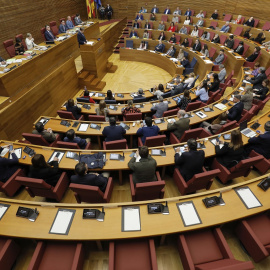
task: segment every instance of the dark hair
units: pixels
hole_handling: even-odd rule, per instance
[[[190,98],[190,94],[189,90],[186,89],[184,92],[184,97],[191,99]]]
[[[205,88],[207,92],[208,89],[207,84],[207,80],[203,80],[203,82],[201,83],[203,83],[200,89]]]
[[[116,121],[115,117],[110,117],[109,120],[109,122],[111,126],[115,126],[116,125]]]
[[[194,30],[198,30],[198,26],[196,24],[194,27]]]
[[[270,121],[267,121],[264,126],[265,130],[266,131],[270,131]]]
[[[66,135],[68,139],[72,141],[74,139],[75,135],[75,131],[72,129],[71,129],[67,131]]]
[[[269,79],[264,79],[263,81],[267,86],[269,83]]]
[[[255,48],[258,53],[261,49],[259,46],[256,46]]]
[[[240,41],[239,44],[243,45],[245,43],[242,41]]]
[[[206,49],[207,51],[208,49],[208,45],[206,44],[204,44],[203,49],[204,53]]]
[[[80,16],[80,14],[76,14],[76,17]]]
[[[20,38],[16,38],[16,43],[18,43],[22,42]]]
[[[113,97],[112,92],[113,91],[109,90],[107,92],[107,97],[110,99],[114,98]]]
[[[35,128],[39,133],[43,131],[44,129],[44,127],[43,123],[39,122],[35,124]]]
[[[84,96],[89,96],[89,91],[87,90],[84,91]]]
[[[31,161],[33,166],[33,167],[38,168],[45,168],[49,166],[46,162],[44,156],[41,154],[38,154],[34,155],[34,156]]]
[[[164,91],[164,87],[163,84],[159,84],[158,86],[158,90],[163,91]]]
[[[234,35],[230,35],[229,38],[233,39],[234,37]]]
[[[141,157],[142,158],[147,158],[149,154],[149,151],[147,146],[143,146],[139,148],[139,154]]]
[[[197,143],[195,139],[193,138],[192,138],[188,140],[187,143],[188,146],[190,150],[196,151],[197,149]]]
[[[147,126],[147,127],[151,127],[152,125],[152,118],[150,117],[145,117],[145,122]]]
[[[260,32],[257,36],[257,38],[261,38],[263,36],[263,32]]]
[[[219,83],[219,78],[217,73],[213,73],[213,77],[214,81],[218,81]]]
[[[75,173],[80,176],[84,176],[86,171],[86,164],[83,162],[79,162],[81,163],[76,164],[75,169]]]
[[[74,105],[74,100],[73,99],[69,99],[67,104],[68,106],[69,107],[75,106]]]
[[[224,52],[224,49],[220,49],[220,51]]]

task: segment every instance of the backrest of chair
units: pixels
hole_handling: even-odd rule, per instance
[[[28,141],[32,144],[45,146],[49,146],[49,143],[41,136],[43,135],[35,134],[27,133],[23,133],[22,136]]]
[[[163,117],[168,117],[169,116],[176,115],[178,111],[178,109],[172,109],[174,110],[169,110],[164,112],[163,115]]]
[[[184,52],[184,57],[187,58],[188,58],[189,53],[185,51]]]
[[[50,26],[52,33],[56,36],[58,33],[58,28],[56,24],[56,21],[52,21],[48,24],[50,24]]]
[[[193,39],[192,38],[188,38],[189,46],[189,47],[193,47],[192,46]]]
[[[90,103],[89,98],[85,97],[78,97],[76,98],[78,102],[86,103]]]
[[[126,47],[128,48],[132,48],[133,50],[133,40],[126,40]]]
[[[187,34],[190,34],[191,28],[190,26],[185,26],[187,29]]]
[[[213,92],[209,99],[207,100],[206,104],[210,104],[213,103],[217,95],[219,94],[219,90],[218,90],[214,92]]]
[[[153,22],[149,22],[151,29],[153,29]]]
[[[3,42],[4,47],[6,50],[10,57],[14,57],[15,55],[15,47],[12,39],[10,39]]]
[[[198,36],[201,37],[204,31],[204,30],[200,28],[198,31]],[[202,45],[202,47],[203,47],[203,46]]]
[[[46,41],[45,34],[44,34],[46,30],[44,26],[43,28],[40,29],[41,33],[42,36],[45,41]]]
[[[57,113],[61,118],[68,119],[76,120],[72,113],[72,112],[65,111],[59,110],[58,109]]]
[[[178,30],[178,24],[176,23],[174,24],[175,30],[176,33]]]
[[[135,189],[135,191],[136,201],[145,200],[149,200],[156,199],[160,198],[161,191],[165,186],[165,181],[161,180],[163,181],[157,181],[144,183],[140,183],[136,184]]]
[[[192,68],[194,68],[197,62],[197,60],[194,56],[190,64],[191,69]]]
[[[212,21],[210,25],[210,27],[213,27],[214,29],[218,26],[218,22],[216,21]]]
[[[245,17],[243,15],[241,18],[241,22],[239,23],[243,24],[245,21]]]
[[[201,128],[195,128],[197,129],[193,129],[187,130],[185,131],[182,136],[179,140],[181,142],[187,142],[187,140],[193,138],[195,139],[199,137],[201,132]]]
[[[265,72],[266,76],[269,77],[270,73],[270,67],[268,67]]]
[[[152,38],[152,31],[148,31],[149,35],[149,38]]]
[[[219,129],[217,133],[220,133],[225,132],[237,127],[237,121],[235,120],[233,121],[231,121],[225,124]]]
[[[161,17],[161,21],[166,22],[168,21],[168,16],[166,15],[162,15]]]
[[[105,122],[106,120],[105,121],[105,116],[99,115],[88,115],[88,120],[91,121],[98,121]]]
[[[191,12],[191,16],[194,16],[195,10],[190,10]]]
[[[59,21],[60,25],[62,21],[66,21],[66,19],[64,18],[60,18]]]
[[[259,19],[255,19],[254,17],[254,28],[256,28],[259,23],[260,20]]]
[[[77,143],[65,142],[61,141],[57,141],[57,147],[62,148],[76,149],[80,149],[80,148]]]
[[[22,34],[19,34],[15,36],[15,39],[18,38],[22,41],[23,47],[24,45],[25,50],[27,50],[27,47],[24,39]]]
[[[268,21],[266,21],[262,28],[262,30],[268,31],[270,28],[270,22]]]
[[[191,25],[193,22],[193,17],[191,15],[190,20]]]
[[[230,22],[232,18],[232,15],[230,14],[225,14],[224,19],[222,20]]]
[[[110,150],[125,149],[127,148],[127,140],[125,139],[121,139],[123,140],[118,140],[114,141],[104,142],[104,150]]]
[[[225,42],[227,38],[227,36],[223,35],[221,35],[220,38],[220,44],[224,45]]]
[[[239,171],[245,171],[247,170],[257,162],[263,159],[263,156],[259,155],[260,156],[257,156],[250,158],[242,160],[235,166],[230,169],[231,174],[232,173],[234,172],[239,173]]]
[[[181,36],[179,35],[175,35],[176,39],[176,43],[179,43],[181,39]]]
[[[164,144],[166,137],[166,135],[156,135],[158,136],[147,137],[145,141],[145,146],[151,147],[162,146]]]
[[[209,53],[209,58],[213,58],[216,52],[216,48],[212,47],[211,46]]]
[[[74,26],[75,24],[75,20],[74,20],[76,16],[77,15],[73,15],[72,14],[71,19],[73,23]]]
[[[224,53],[224,58],[222,62],[223,65],[227,59],[228,56],[225,54]]]
[[[206,18],[207,11],[203,11],[204,18]]]
[[[133,99],[133,103],[139,103],[147,101],[146,100],[146,98],[144,97],[140,97],[142,98],[135,98]]]
[[[86,185],[76,184],[71,183],[69,186],[70,189],[75,193],[75,197],[79,199],[80,202],[95,203],[100,203],[104,202],[103,196],[104,196],[103,192],[98,188],[100,187]]]
[[[210,31],[209,30],[210,36],[210,42],[214,37],[215,33]]]
[[[234,74],[234,70],[231,71],[231,72],[227,77],[224,82],[226,84],[231,80]]]
[[[129,113],[131,114],[126,114],[125,116],[125,120],[128,121],[132,121],[141,120],[142,118],[142,113]]]
[[[201,104],[201,101],[194,101],[196,102],[192,102],[187,105],[189,106],[187,106],[185,111],[187,112],[192,111],[199,108]]]
[[[116,100],[105,100],[105,103],[108,104],[117,104]]]
[[[233,49],[236,49],[238,46],[240,42],[240,40],[238,39],[234,39],[234,44]]]
[[[237,27],[234,32],[233,35],[238,36],[240,36],[243,30],[243,27]]]

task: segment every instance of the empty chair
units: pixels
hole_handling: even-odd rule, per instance
[[[214,32],[209,31],[210,35],[210,41],[214,38],[215,34]]]
[[[157,135],[159,136],[146,137],[145,143],[144,145],[149,147],[153,147],[165,145],[164,144],[166,137],[166,135]],[[142,141],[140,137],[138,137],[138,145],[139,147],[143,146],[143,145]]]
[[[211,47],[209,51],[209,58],[212,59],[213,59],[214,56],[216,52],[216,48],[212,47]]]
[[[240,42],[240,40],[238,39],[234,39],[234,44],[233,49],[236,49],[238,46]]]
[[[27,270],[39,270],[52,269],[50,270],[57,269],[62,269],[81,270],[83,269],[84,259],[84,251],[82,243],[70,242],[57,242],[53,241],[47,242],[40,241],[38,242],[35,250]]]
[[[261,161],[257,162],[254,166],[262,175],[266,174],[267,172],[270,168],[270,160],[265,158],[264,157]],[[252,150],[249,155],[249,157],[253,157],[262,156],[259,154],[253,150]]]
[[[254,17],[254,27],[255,29],[258,25],[260,20],[259,19],[255,19]]]
[[[132,200],[133,201],[151,200],[156,199],[161,199],[164,197],[165,187],[165,181],[161,180],[161,178],[159,172],[157,171],[156,173],[157,181],[141,183],[136,183],[138,184],[134,185],[132,174],[129,175]]]
[[[73,15],[72,14],[71,19],[73,23],[73,25],[75,25],[75,21],[74,20],[76,16],[77,15]]]
[[[190,34],[191,30],[191,27],[189,26],[185,26],[187,29],[187,34]]]
[[[174,110],[169,110],[164,112],[162,117],[164,117],[173,116],[177,114],[178,110],[179,109],[172,109]]]
[[[129,113],[127,114],[123,117],[124,121],[134,121],[141,120],[142,118],[142,113]]]
[[[109,249],[109,270],[125,270],[130,269],[151,270],[156,270],[158,269],[157,265],[157,261],[155,247],[153,239],[135,239],[137,240],[132,240],[118,241],[110,242]]]
[[[181,195],[184,195],[196,192],[198,190],[204,189],[209,190],[213,182],[213,178],[217,176],[220,172],[219,168],[214,170],[208,171],[207,172],[203,166],[203,172],[201,173],[196,174],[187,182],[185,181],[180,172],[177,168],[175,168],[173,178],[176,185]]]
[[[126,40],[126,48],[132,48],[133,50],[133,40]]]
[[[106,120],[105,121],[105,116],[99,115],[88,115],[88,120],[91,121],[105,122]]]
[[[245,262],[239,261],[234,259],[233,255],[220,229],[218,228],[209,229],[192,231],[184,234],[180,234],[178,240],[178,248],[183,267],[186,270],[192,270],[196,269],[200,270],[215,269],[235,269],[248,270],[255,269],[251,261]]]
[[[190,72],[194,72],[194,69],[197,62],[197,60],[194,56],[190,64],[190,68],[185,68],[184,73],[183,71],[183,75],[186,75],[192,73]]]
[[[189,103],[186,108],[185,111],[187,112],[195,110],[201,107],[202,102],[200,101],[195,101],[190,103]]]
[[[237,127],[238,127],[238,125],[236,120],[232,121],[231,121],[223,125],[222,126],[216,133],[217,134],[225,132],[233,129]]]
[[[45,35],[45,31],[46,31],[45,27],[44,27],[40,29],[42,37],[43,37],[44,41],[46,41]]]
[[[243,31],[243,27],[237,27],[234,32],[233,35],[237,36],[241,36],[241,35]]]
[[[25,39],[24,39],[22,34],[19,34],[15,36],[15,41],[17,37],[18,38],[22,41],[23,47],[24,45],[25,50],[27,50],[27,45],[26,47]]]
[[[198,32],[198,36],[201,37],[204,31],[203,29],[199,28]],[[203,48],[203,45],[202,46]]]
[[[220,88],[221,88],[225,85],[230,86],[228,84],[229,80],[230,82],[231,80],[234,75],[234,70],[231,71],[231,72],[226,78],[224,82],[225,83],[220,83]]]
[[[42,135],[36,134],[27,133],[23,133],[22,135],[27,141],[27,142],[32,144],[45,146],[50,147],[55,147],[58,140],[59,142],[60,138],[61,140],[60,135],[56,135],[56,140],[54,142],[50,143],[45,140]]]
[[[252,168],[255,164],[263,159],[263,156],[256,156],[258,157],[253,157],[246,159],[242,160],[236,165],[228,169],[217,161],[216,157],[212,164],[212,169],[218,169],[221,171],[220,172],[217,177],[218,177],[223,184],[225,184],[229,181],[235,178],[243,176],[246,177],[248,176]]]
[[[10,239],[2,238],[0,238],[0,255],[1,253],[0,260],[0,269],[3,270],[11,270],[13,265],[17,258],[20,252],[20,247],[16,244],[14,240]]]
[[[101,191],[99,187],[95,186],[86,185],[70,183],[69,187],[74,193],[77,203],[85,202],[90,203],[109,203],[112,194],[113,188],[113,181],[112,177],[110,177],[107,184],[106,189],[104,193]]]
[[[3,42],[4,47],[11,58],[15,56],[16,55],[15,50],[15,48],[14,43],[12,39],[10,39]]]
[[[227,38],[227,36],[223,35],[221,35],[220,38],[220,44],[223,45],[224,45],[225,42]]]
[[[161,17],[161,21],[166,22],[168,21],[168,16],[166,15],[162,15]]]
[[[270,22],[268,21],[266,21],[262,28],[262,30],[266,31],[270,30]]]
[[[190,10],[191,12],[191,16],[194,16],[195,10]]]
[[[181,37],[180,35],[175,35],[176,39],[176,43],[180,43]]]
[[[194,129],[186,130],[180,139],[179,142],[186,142],[189,140],[187,139],[196,138],[203,138],[211,136],[211,134],[207,132],[204,128],[196,128]]]
[[[61,118],[75,120],[77,119],[73,116],[72,112],[65,111],[59,110],[58,109],[57,113]],[[83,114],[78,120],[84,120]]]
[[[40,179],[25,177],[17,176],[15,179],[19,184],[25,186],[25,188],[31,197],[39,196],[44,197],[49,199],[53,199],[59,202],[60,202],[66,191],[68,187],[69,181],[68,177],[66,173],[67,172],[63,172],[60,177],[55,187],[52,186],[46,183],[44,180]]]
[[[81,149],[77,143],[70,142],[58,141],[57,140],[56,147],[60,148],[75,149]],[[85,148],[83,149],[87,150],[91,149],[91,142],[88,142]]]
[[[245,57],[248,50],[250,46],[244,43],[244,50],[242,56]]]
[[[224,19],[223,20],[227,22],[227,21],[230,22],[232,18],[232,15],[230,14],[225,14]]]
[[[212,20],[210,26],[208,27],[213,27],[215,30],[218,25],[218,22],[213,20]]]
[[[127,142],[127,140],[125,139],[121,139],[123,140],[109,141],[110,142],[103,141],[103,150],[111,150],[124,149],[128,149]]]
[[[193,39],[192,38],[188,38],[189,46],[189,47],[193,47],[192,46]]]
[[[139,98],[135,98],[133,99],[133,103],[139,103],[146,102],[146,98],[145,97],[141,97]]]
[[[213,92],[209,99],[207,100],[206,104],[208,105],[214,102],[216,98],[219,94],[219,90],[218,90],[214,92]]]

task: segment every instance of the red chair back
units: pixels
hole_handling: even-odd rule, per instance
[[[201,37],[204,31],[203,29],[199,28],[198,32],[198,36]],[[202,45],[202,47],[203,47],[203,46]]]
[[[219,90],[218,90],[214,92],[213,92],[209,99],[207,100],[206,104],[208,105],[214,102],[214,101],[216,97],[219,93]]]
[[[220,38],[220,44],[224,45],[225,42],[227,38],[227,36],[223,35],[221,35]]]
[[[232,18],[232,15],[230,14],[225,14],[224,19],[222,20],[230,22]]]
[[[27,47],[24,39],[22,34],[19,34],[15,36],[15,39],[18,38],[22,41],[23,47],[24,45],[25,50],[27,50]]]
[[[227,77],[224,82],[224,84],[228,84],[228,83],[232,78],[234,75],[234,70],[231,71],[231,72]]]
[[[42,38],[43,36],[44,41],[46,41],[45,34],[45,32],[46,30],[44,26],[43,29],[42,27],[40,31],[41,31]]]
[[[176,39],[176,43],[179,43],[181,39],[181,36],[179,35],[175,35]]]
[[[190,34],[191,28],[190,26],[185,26],[187,29],[187,34]]]
[[[165,145],[164,144],[166,137],[166,135],[156,135],[158,136],[147,137],[145,141],[145,144],[144,145],[149,147],[153,147]]]
[[[65,111],[59,110],[58,109],[57,114],[62,118],[67,119],[76,120],[72,113],[72,112]]]
[[[241,18],[241,22],[239,23],[243,24],[245,20],[245,17],[242,16]]]
[[[191,16],[194,16],[195,10],[190,10],[191,12]]]
[[[149,22],[151,29],[153,29],[153,22]]]
[[[189,140],[187,139],[195,138],[193,139],[200,138],[204,138],[209,136],[209,133],[202,128],[196,128],[194,129],[186,130],[182,136],[179,141],[181,142],[179,143],[183,142],[187,142]]]
[[[237,27],[234,32],[233,35],[237,36],[241,36],[242,30],[243,32],[243,27]]]
[[[74,26],[75,24],[75,20],[74,20],[76,16],[77,15],[73,15],[72,14],[71,19],[73,23]]]
[[[235,175],[232,177],[235,178],[242,176],[247,176],[247,175],[250,171],[251,170],[253,165],[258,162],[262,160],[264,157],[260,155],[261,156],[258,156],[242,160],[235,166],[230,169],[231,174]]]
[[[97,115],[88,115],[88,120],[90,121],[105,122],[105,116]]]
[[[187,106],[185,111],[187,112],[195,110],[199,108],[200,108],[202,102],[200,101],[194,101],[196,102],[192,102],[187,105],[189,106]]]
[[[125,121],[134,121],[141,120],[142,118],[142,113],[129,113],[131,114],[126,114],[125,117]]]
[[[3,42],[4,47],[11,58],[15,56],[16,55],[15,52],[15,48],[14,43],[12,39],[10,39]]]
[[[210,42],[214,37],[215,33],[210,31],[209,30],[210,36]]]
[[[270,67],[266,69],[265,73],[268,78],[270,75]]]
[[[50,26],[52,33],[56,36],[58,33],[58,28],[56,24],[56,21],[52,21],[51,23],[50,21]]]
[[[152,31],[148,31],[149,35],[149,38],[152,38]]]
[[[262,30],[268,31],[270,28],[270,23],[268,20],[266,23],[265,21],[264,27],[263,25]]]
[[[223,125],[217,132],[218,133],[216,134],[221,133],[228,131],[237,127],[238,125],[236,120],[232,121],[231,121]]]
[[[163,117],[166,117],[176,115],[178,111],[178,109],[172,109],[174,110],[169,110],[164,112],[163,115]]]
[[[204,18],[206,18],[207,11],[203,11]]]
[[[227,55],[225,53],[224,55],[224,59],[222,63],[223,65],[227,59]]]
[[[233,50],[234,48],[235,50],[238,46],[240,42],[240,40],[239,39],[235,39],[234,42]]]
[[[56,144],[58,148],[63,148],[76,149],[80,149],[79,145],[77,143],[73,143],[69,142],[58,141]]]
[[[211,60],[214,56],[216,52],[216,48],[212,47],[211,46],[209,53],[209,58],[211,58]]]
[[[50,144],[41,136],[43,135],[35,134],[27,133],[23,133],[22,136],[28,141],[32,144],[46,146],[50,146]]]
[[[128,149],[127,144],[127,140],[125,139],[123,139],[121,140],[112,141],[108,142],[104,141],[103,144],[103,149],[106,150],[113,150],[124,149]]]
[[[258,25],[260,20],[258,19],[254,19],[254,27],[255,29]]]
[[[246,54],[250,46],[244,43],[244,47],[243,56],[246,56]]]
[[[164,191],[162,192],[165,186],[165,181],[161,180],[163,181],[157,181],[144,183],[140,183],[136,184],[135,189],[135,201],[147,200],[158,199],[162,199],[164,195]]]
[[[162,15],[161,17],[161,21],[166,22],[168,21],[168,16],[166,15]]]
[[[59,21],[60,25],[62,21],[66,21],[66,19],[64,18],[60,18]]]
[[[192,38],[188,38],[189,46],[190,47],[192,47],[193,39]]]
[[[214,29],[218,26],[218,22],[216,21],[212,21],[210,25],[210,27],[213,27]]]

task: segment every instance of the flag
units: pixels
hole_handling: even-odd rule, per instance
[[[97,8],[98,10],[99,8],[102,4],[101,5],[101,0],[94,0],[96,4]]]
[[[95,1],[94,0],[90,0],[91,6],[91,10],[93,18],[97,17],[96,16],[95,3]]]
[[[90,0],[86,0],[86,4],[88,17],[89,18],[93,17],[92,16],[92,12],[91,7]]]

